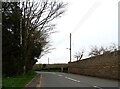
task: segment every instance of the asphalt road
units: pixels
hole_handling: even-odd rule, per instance
[[[41,74],[41,87],[75,87],[73,88],[78,87],[89,87],[89,89],[116,89],[120,89],[120,88],[118,88],[118,87],[120,83],[120,82],[119,82],[116,80],[112,80],[99,78],[87,76],[72,74],[57,72],[36,72],[40,74]]]

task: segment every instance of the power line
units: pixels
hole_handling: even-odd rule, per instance
[[[96,2],[94,2],[94,3],[84,16],[82,18],[76,26],[72,31],[71,33],[73,34],[77,31],[79,27],[83,25],[85,22],[86,20],[87,22],[87,20],[93,13],[101,4],[103,1],[104,0],[96,0]],[[59,42],[58,42],[56,46],[58,46],[68,39],[68,36],[63,37]]]
[[[74,33],[78,30],[78,28],[82,26],[85,22],[86,20],[87,22],[87,20],[95,11],[101,4],[103,0],[96,0],[96,1],[87,12],[82,18],[76,26],[71,33],[73,34]]]
[[[68,39],[69,35],[68,35],[64,37],[59,41],[58,42],[55,46],[59,46],[60,45]]]

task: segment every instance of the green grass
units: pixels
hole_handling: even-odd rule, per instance
[[[28,84],[34,77],[38,76],[36,75],[38,74],[33,71],[30,71],[30,72],[23,76],[18,76],[14,77],[4,78],[2,80],[2,86],[5,87],[25,87],[27,83]]]

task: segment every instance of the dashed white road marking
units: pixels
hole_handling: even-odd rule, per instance
[[[81,81],[77,80],[67,77],[64,78],[74,81],[79,83]],[[102,89],[102,88],[95,85],[93,87],[95,88]]]
[[[60,76],[64,76],[62,75],[57,75]]]
[[[57,74],[53,72],[52,74]]]
[[[99,89],[103,89],[102,88],[95,85],[96,86],[92,86]]]
[[[67,77],[64,78],[77,82],[81,82],[78,80],[77,80]]]
[[[98,86],[94,86],[92,87],[96,87]]]

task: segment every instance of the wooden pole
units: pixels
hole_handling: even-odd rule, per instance
[[[48,59],[48,65],[49,63],[49,57]]]
[[[71,62],[71,32],[70,34],[70,64]]]

